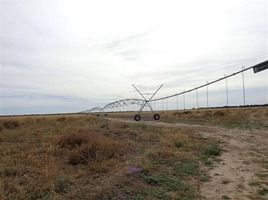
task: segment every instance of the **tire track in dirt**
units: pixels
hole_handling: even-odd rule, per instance
[[[266,174],[268,178],[268,170],[265,166],[261,164],[263,161],[268,162],[268,131],[264,130],[247,130],[223,128],[218,126],[181,124],[182,123],[173,124],[162,122],[147,121],[137,122],[130,120],[114,118],[106,118],[104,119],[115,121],[137,124],[142,123],[150,126],[154,126],[178,128],[184,128],[192,131],[202,137],[210,137],[218,140],[222,142],[223,153],[219,158],[221,161],[208,172],[210,179],[201,186],[201,191],[202,199],[208,200],[227,199],[241,200],[258,199],[268,199],[268,196],[260,196],[257,191],[260,188],[251,186],[248,184],[252,182],[261,181],[259,177],[255,175],[258,173],[262,173],[265,180]],[[268,183],[264,181],[264,185]]]

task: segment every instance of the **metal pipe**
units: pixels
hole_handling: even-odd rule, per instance
[[[208,85],[206,86],[206,90],[207,102],[207,107],[208,109],[208,104],[209,106],[208,101]],[[208,81],[207,82],[208,84]]]
[[[254,67],[250,67],[246,68],[242,70],[238,71],[234,73],[221,78],[215,80],[202,85],[191,89],[185,91],[180,93],[178,93],[171,95],[155,99],[151,100],[152,101],[156,101],[164,99],[173,97],[179,95],[186,93],[192,92],[193,91],[197,89],[199,89],[212,84],[220,81],[230,77],[233,76],[234,76],[244,71],[246,71],[251,69]]]
[[[196,90],[196,103],[197,109],[199,107],[198,96],[198,90]]]
[[[242,71],[242,75],[243,89],[243,104],[245,107],[245,88],[244,75],[244,71]],[[242,67],[242,70],[244,70],[244,67]]]
[[[227,106],[229,106],[229,101],[228,88],[228,78],[226,78],[226,94]],[[225,74],[225,76],[226,76],[226,75]]]

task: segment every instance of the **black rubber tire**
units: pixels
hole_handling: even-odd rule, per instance
[[[154,114],[153,118],[155,119],[153,120],[159,120],[160,119],[160,115],[158,114]]]
[[[137,115],[134,116],[134,120],[136,121],[140,121],[141,117],[138,113]]]

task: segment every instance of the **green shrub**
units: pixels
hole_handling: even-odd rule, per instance
[[[199,170],[199,166],[197,161],[190,159],[186,160],[185,160],[177,166],[175,168],[176,173],[180,176],[186,176],[197,175]]]
[[[176,191],[181,192],[186,195],[186,194],[188,195],[193,194],[191,195],[195,196],[195,192],[191,186],[187,184],[186,184],[181,180],[175,177],[163,175],[157,176],[153,176],[142,174],[141,175],[141,179],[142,177],[143,181],[151,185],[156,186],[161,186],[167,190],[170,191]]]
[[[268,188],[263,188],[258,190],[258,194],[263,196],[267,194],[268,194]]]
[[[215,143],[216,144],[211,144],[205,149],[204,154],[207,156],[217,156],[221,155],[222,151],[222,150],[219,145]]]

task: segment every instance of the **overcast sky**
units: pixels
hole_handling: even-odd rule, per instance
[[[102,106],[112,101],[127,98],[135,98],[139,97],[130,84],[135,84],[145,92],[151,92],[163,83],[164,85],[157,97],[179,92],[241,69],[242,65],[246,67],[268,59],[268,5],[267,0],[173,0],[137,0],[133,1],[127,0],[71,0],[0,0],[0,79],[0,114],[15,114],[69,112],[75,112],[88,109],[95,106]],[[247,103],[268,103],[268,70],[255,75],[250,71],[245,74],[246,81]],[[225,99],[224,94],[224,83],[213,86],[210,90],[212,105],[221,105]],[[240,91],[241,85],[240,76],[229,80],[230,90],[234,92]],[[240,100],[233,98],[230,104],[242,104]]]

